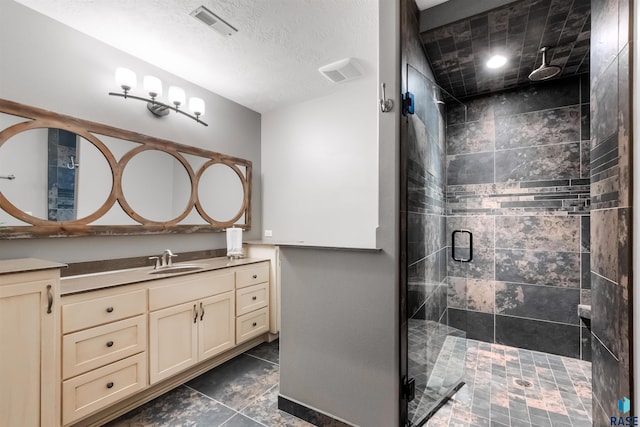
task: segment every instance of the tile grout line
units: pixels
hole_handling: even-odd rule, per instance
[[[232,416],[223,422],[220,427],[224,426],[227,422],[237,415],[240,415],[244,417],[248,418],[257,423],[263,426],[267,427],[262,423],[256,420],[241,413],[241,411],[245,409],[249,406],[254,403],[262,396],[267,393],[266,392],[262,394],[258,397],[246,405],[241,408],[242,409],[237,410],[213,398],[198,390],[191,387],[184,383],[183,386],[201,395],[206,398],[227,408],[235,412]],[[267,390],[270,391],[274,387],[279,384],[274,385]]]
[[[267,362],[271,364],[279,367],[279,363],[274,362],[260,357],[254,355],[249,353],[245,353],[245,355],[249,356],[262,361]]]

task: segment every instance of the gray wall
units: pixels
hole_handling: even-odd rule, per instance
[[[617,408],[617,401],[626,395],[634,403],[633,386],[631,372],[633,340],[631,325],[633,317],[632,299],[633,291],[631,227],[633,215],[632,177],[631,86],[632,71],[632,17],[629,0],[607,1],[592,0],[591,76],[591,196],[592,200],[591,229],[592,330],[593,425],[610,425],[610,417],[624,416]],[[637,415],[637,408],[632,405],[631,412],[624,415]]]
[[[261,226],[260,114],[181,79],[89,37],[12,1],[0,1],[0,97],[64,114],[243,158],[253,161],[252,216],[253,224],[252,231],[245,236],[249,239],[259,238]],[[0,258],[35,257],[64,262],[82,261],[145,255],[159,253],[167,246],[176,252],[225,247],[224,235],[204,233],[192,235],[163,235],[149,236],[4,240],[0,241]],[[136,71],[139,79],[146,74],[157,75],[166,85],[175,84],[183,87],[188,94],[202,97],[207,105],[206,120],[210,127],[201,126],[182,116],[172,114],[162,119],[152,117],[143,103],[107,96],[108,91],[118,91],[114,83],[114,71],[120,65]]]
[[[448,115],[447,138],[447,235],[451,246],[451,232],[455,229],[470,229],[474,234],[473,262],[459,263],[449,258],[448,271],[449,293],[449,325],[466,330],[469,338],[590,360],[589,331],[581,328],[576,307],[581,301],[590,304],[589,251],[589,82],[587,75],[534,84],[521,89],[466,99],[467,113],[453,108]]]
[[[286,398],[356,425],[371,427],[391,427],[399,425],[399,317],[397,217],[399,164],[398,151],[398,99],[392,113],[378,113],[379,133],[379,225],[376,242],[380,252],[360,252],[282,247],[282,325],[280,343],[280,394]],[[392,99],[400,92],[398,62],[399,11],[396,2],[379,1],[380,34],[379,79],[387,84],[387,92]]]

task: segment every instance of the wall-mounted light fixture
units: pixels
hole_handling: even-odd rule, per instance
[[[188,107],[191,114],[179,108],[185,104],[186,98],[184,90],[176,86],[170,86],[168,92],[168,100],[171,105],[159,101],[155,98],[162,95],[162,82],[157,77],[151,76],[145,76],[143,79],[143,86],[150,98],[146,98],[132,95],[128,92],[136,87],[137,81],[135,73],[128,69],[120,67],[116,69],[115,76],[116,83],[122,88],[123,93],[109,92],[109,95],[139,100],[147,103],[147,108],[157,117],[168,115],[171,110],[184,115],[192,119],[205,126],[209,125],[199,119],[205,114],[205,104],[203,99],[194,97],[189,98],[189,103]]]

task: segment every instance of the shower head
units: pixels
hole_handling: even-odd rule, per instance
[[[546,58],[546,53],[547,47],[544,47],[539,50],[542,54],[542,63],[540,67],[532,71],[528,77],[533,81],[539,81],[548,79],[553,77],[560,73],[561,69],[559,66],[553,65],[548,64]]]

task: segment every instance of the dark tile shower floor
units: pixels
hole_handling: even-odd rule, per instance
[[[571,358],[467,339],[466,348],[464,380],[466,384],[427,423],[427,427],[455,426],[460,427],[591,427],[591,363]],[[447,341],[459,342],[464,338],[448,337]],[[449,342],[448,347],[465,348]]]
[[[429,427],[451,426],[464,427],[488,426],[495,427],[539,426],[544,427],[591,427],[591,363],[558,356],[449,336],[445,340],[429,380],[436,386],[446,379],[446,372],[457,372],[453,361],[460,357],[466,360],[464,373],[466,385],[457,392],[453,399],[443,406],[428,423]],[[277,404],[279,373],[278,341],[265,343],[229,361],[107,424],[108,427],[193,426],[219,427],[304,427],[310,424],[278,409]],[[531,382],[531,387],[524,387],[515,383],[516,378]]]

